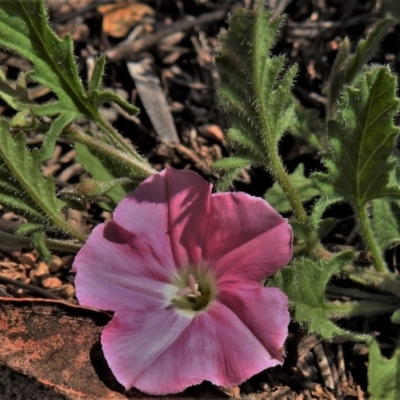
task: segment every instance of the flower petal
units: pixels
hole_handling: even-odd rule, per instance
[[[274,358],[282,361],[281,349],[288,334],[288,325],[290,321],[290,316],[288,310],[288,301],[287,297],[280,289],[276,288],[265,287],[257,282],[225,282],[219,285],[218,300],[234,312],[242,322],[253,334]]]
[[[191,318],[184,317],[180,315],[173,309],[161,309],[148,312],[117,311],[114,315],[111,321],[104,330],[101,336],[101,342],[105,357],[117,380],[127,389],[131,388],[135,383],[138,377],[145,372],[152,363],[156,359],[172,345],[191,322]],[[163,379],[162,374],[159,378],[161,383]],[[152,383],[156,387],[158,382]]]
[[[223,276],[224,279],[235,279],[260,280],[274,273],[289,262],[292,256],[292,230],[286,219],[281,216],[265,200],[242,193],[224,193],[211,195],[211,207],[212,213],[210,225],[210,230],[212,237],[207,243],[207,249],[204,256],[207,264],[213,268],[217,277]]]
[[[239,384],[262,370],[279,364],[282,360],[273,358],[255,336],[229,308],[216,301],[205,311],[199,313],[177,339],[150,365],[138,377],[134,383],[135,387],[144,392],[156,395],[163,395],[182,391],[188,387],[200,383],[205,380],[225,387]]]
[[[170,248],[167,246],[162,254],[160,249],[156,250],[132,234],[126,231],[113,221],[107,224],[101,224],[95,228],[84,246],[76,256],[72,270],[77,273],[75,280],[77,295],[80,304],[107,310],[145,309],[165,306],[166,299],[165,292],[174,270],[174,265]]]
[[[191,171],[180,171],[172,169],[166,169],[160,173],[153,175],[144,181],[138,188],[123,199],[114,212],[114,220],[128,231],[134,233],[156,248],[160,246],[164,249],[166,237],[169,237],[169,245],[172,249],[173,256],[177,267],[189,264],[198,264],[202,258],[202,250],[207,239],[208,227],[207,218],[209,211],[209,202],[211,187],[200,175]]]

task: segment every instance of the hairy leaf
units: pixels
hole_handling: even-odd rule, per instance
[[[345,38],[339,47],[338,53],[334,63],[332,69],[328,84],[328,102],[327,107],[329,120],[333,115],[335,106],[345,85],[352,85],[361,71],[365,66],[366,62],[372,57],[382,39],[390,27],[394,24],[394,20],[390,18],[385,18],[378,22],[370,32],[365,40],[361,40],[358,44],[355,53],[350,55],[350,43],[348,38]]]
[[[293,312],[294,319],[299,323],[305,326],[310,334],[316,334],[325,339],[329,340],[338,335],[347,335],[348,333],[340,328],[329,319],[332,312],[330,304],[326,302],[325,297],[326,286],[331,277],[338,273],[341,267],[354,260],[354,254],[351,252],[342,252],[330,260],[315,262],[310,259],[303,258],[295,261],[289,266],[282,269],[275,274],[268,282],[269,286],[278,287],[288,296]]]
[[[30,152],[25,145],[25,135],[21,132],[13,138],[8,131],[9,127],[6,121],[0,119],[0,160],[3,165],[0,170],[0,203],[16,213],[25,217],[30,223],[21,227],[20,234],[29,234],[43,256],[49,256],[42,247],[43,241],[42,235],[48,226],[54,226],[73,235],[84,241],[84,235],[68,225],[61,213],[66,203],[56,197],[53,177],[44,177],[41,172],[41,161],[39,152],[36,148]]]
[[[304,164],[299,164],[293,173],[289,175],[294,188],[295,188],[300,200],[303,202],[309,201],[320,194],[319,190],[316,189],[311,179],[304,176]],[[284,194],[280,186],[276,182],[267,192],[264,198],[279,212],[286,212],[291,211],[291,207]]]
[[[400,242],[400,208],[398,203],[396,202],[384,199],[377,199],[372,202],[372,224],[378,245],[382,251],[386,250],[389,246]]]
[[[75,147],[77,151],[77,155],[76,158],[78,162],[82,164],[95,180],[105,182],[114,181],[120,177],[130,175],[131,171],[126,166],[117,164],[111,160],[97,153],[88,149],[84,144],[76,143]],[[100,204],[106,211],[113,211],[116,206],[121,200],[124,197],[137,186],[137,182],[126,182],[122,184],[112,186],[105,191],[106,195],[110,200],[110,203],[101,202]],[[83,197],[81,195],[76,197]]]
[[[45,138],[41,151],[41,158],[44,160],[51,157],[56,140],[64,128],[77,118],[84,117],[91,119],[99,123],[103,120],[99,112],[99,105],[105,101],[116,101],[130,112],[136,112],[134,108],[111,92],[104,92],[100,90],[101,76],[104,69],[104,57],[97,62],[95,70],[87,93],[85,90],[80,79],[73,51],[73,44],[71,39],[68,35],[63,39],[59,39],[51,29],[49,25],[44,0],[32,0],[28,2],[24,0],[0,1],[0,45],[19,54],[33,63],[34,70],[29,73],[29,77],[35,82],[45,85],[54,92],[58,100],[50,103],[30,106],[34,115],[54,117],[54,120]],[[9,96],[13,94],[9,92],[5,94]],[[16,96],[14,102],[18,101]]]
[[[297,69],[296,67],[285,68],[286,59],[282,56],[272,57],[270,51],[281,22],[281,18],[272,18],[271,14],[265,12],[258,6],[255,11],[242,9],[235,12],[229,20],[230,29],[221,36],[221,53],[216,60],[217,67],[220,77],[218,93],[221,104],[230,117],[232,126],[227,135],[227,139],[231,146],[247,156],[251,155],[251,164],[258,164],[270,167],[270,154],[277,154],[277,147],[282,135],[295,123],[295,103],[290,91]],[[221,170],[223,165],[228,179],[224,179],[224,188],[229,184],[246,164],[240,165],[234,162],[226,164],[223,159],[215,164],[216,169]]]
[[[396,400],[400,398],[400,347],[396,347],[392,358],[388,359],[384,358],[381,354],[378,343],[375,339],[371,339],[368,345],[369,353],[368,382],[368,391],[370,395],[370,400]]]
[[[329,121],[328,130],[329,136],[332,146],[332,151],[323,154],[323,160],[328,172],[312,174],[315,182],[323,194],[323,198],[334,197],[347,200],[356,205],[362,206],[375,198],[400,196],[400,188],[394,181],[395,165],[396,161],[392,155],[399,129],[393,125],[393,117],[398,112],[399,101],[396,97],[396,79],[387,67],[374,67],[364,74],[359,84],[355,87],[347,87],[341,102],[337,121]]]

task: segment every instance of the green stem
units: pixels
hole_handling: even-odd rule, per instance
[[[107,133],[114,143],[128,154],[141,161],[143,161],[143,159],[134,149],[130,144],[125,141],[121,135],[117,133],[111,124],[100,114],[99,114],[95,120],[98,125],[103,129],[103,131]]]
[[[358,315],[364,315],[379,314],[387,312],[392,312],[398,309],[400,305],[400,303],[386,303],[367,301],[368,302],[352,303],[344,303],[340,304],[328,303],[326,305],[326,310],[329,315],[334,318],[346,317]]]
[[[277,151],[269,151],[269,158],[271,166],[270,170],[275,179],[282,189],[285,196],[291,206],[295,216],[304,228],[308,241],[308,250],[312,251],[320,247],[318,236],[313,228],[309,218],[307,215],[294,187],[283,165],[280,157]],[[267,133],[265,136],[268,137]]]
[[[84,233],[77,229],[76,229],[70,224],[66,221],[60,216],[56,218],[54,217],[56,216],[49,216],[51,217],[53,222],[56,227],[67,233],[74,238],[78,239],[79,241],[84,242],[86,241],[87,237]]]
[[[372,288],[380,291],[385,293],[389,293],[397,297],[400,297],[400,282],[395,274],[378,272],[374,270],[348,265],[341,269],[341,273],[353,281],[364,286]]]
[[[68,241],[53,239],[45,238],[44,240],[45,244],[49,249],[54,250],[58,250],[77,253],[83,245],[72,241]],[[19,236],[11,233],[0,232],[0,241],[4,244],[13,247],[15,246],[20,247],[33,247],[32,239],[28,237]]]
[[[74,141],[82,144],[102,155],[115,160],[115,162],[126,165],[134,171],[136,177],[146,178],[158,172],[150,166],[144,159],[139,159],[137,153],[135,158],[121,150],[118,149],[86,134],[76,125],[72,125],[64,130],[63,134],[68,138]]]
[[[380,272],[384,272],[388,273],[389,271],[383,258],[382,253],[376,241],[371,227],[367,209],[365,204],[356,204],[356,214],[363,237],[366,243],[367,247],[371,252],[374,258],[374,264],[376,271]]]

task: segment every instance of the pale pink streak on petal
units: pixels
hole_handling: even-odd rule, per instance
[[[254,335],[230,309],[218,302],[214,302],[208,310],[197,315],[183,333],[138,377],[134,384],[138,389],[150,394],[161,395],[183,391],[186,387],[201,383],[203,379],[225,387],[241,383],[255,374],[269,367],[277,365],[280,361],[273,358]]]
[[[285,221],[280,224],[247,242],[218,259],[213,266],[213,270],[216,276],[221,280],[252,280],[259,281],[264,278],[273,274],[288,263],[292,257],[292,231],[290,225]]]
[[[175,342],[191,322],[191,319],[180,315],[173,309],[161,309],[144,313],[142,312],[131,312],[117,311],[114,315],[112,321],[107,325],[102,334],[101,341],[105,357],[117,380],[127,389],[131,388],[135,383],[139,375],[145,372],[150,365],[162,354],[170,348],[171,344]],[[164,377],[162,375],[159,380],[163,381]],[[158,382],[153,382],[154,386],[157,386]]]
[[[122,229],[114,222],[96,226],[85,245],[77,255],[74,262],[73,268],[76,272],[75,283],[79,302],[84,305],[107,310],[144,309],[158,307],[165,303],[164,291],[166,283],[170,282],[171,276],[174,266],[170,252],[167,247],[164,254],[155,254],[154,249],[143,244],[140,239]]]
[[[114,213],[114,220],[127,230],[141,236],[146,243],[151,244],[157,249],[165,247],[168,238],[177,268],[188,263],[197,264],[202,260],[202,250],[207,239],[209,204],[211,186],[198,174],[191,171],[179,171],[172,169],[166,169],[160,173],[153,175],[147,179],[134,191],[121,201]]]
[[[259,283],[255,282],[245,282],[225,282],[218,286],[219,291],[218,296],[218,300],[229,308],[237,315],[244,325],[248,327],[273,357],[283,361],[280,351],[287,337],[290,318],[288,310],[288,301],[287,297],[280,289],[276,288],[265,287]]]

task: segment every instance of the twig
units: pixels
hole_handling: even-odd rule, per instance
[[[108,50],[105,53],[109,60],[113,61],[124,60],[133,60],[141,53],[155,46],[163,39],[168,36],[177,32],[188,30],[196,26],[221,20],[227,15],[227,9],[223,9],[212,12],[203,14],[197,18],[187,18],[177,21],[171,25],[163,25],[157,32],[146,34],[136,41],[132,41],[128,36],[128,39],[120,43],[119,45]]]
[[[0,275],[0,282],[4,282],[3,283],[12,285],[27,290],[27,291],[37,293],[47,298],[48,298],[56,300],[66,300],[61,297],[44,289],[42,289],[36,286],[25,283],[9,278]]]

